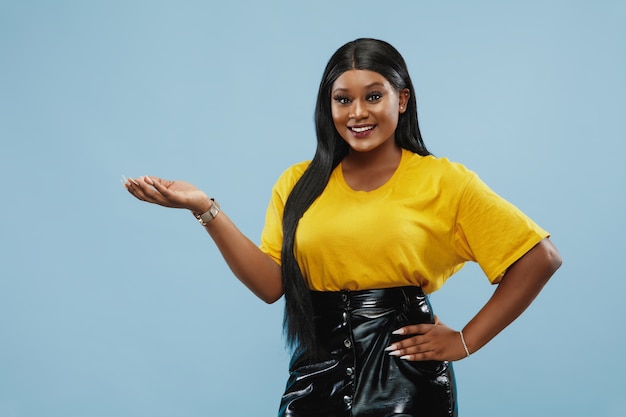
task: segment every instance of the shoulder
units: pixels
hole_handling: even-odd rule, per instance
[[[274,186],[274,191],[280,194],[285,196],[289,194],[291,190],[309,166],[311,161],[307,160],[292,165],[285,170],[283,172],[279,177],[276,182]]]
[[[410,172],[411,176],[415,175],[422,179],[426,180],[432,184],[438,184],[442,186],[457,188],[458,187],[462,188],[471,180],[477,176],[474,172],[462,164],[457,162],[452,161],[445,157],[438,157],[433,155],[423,156],[407,151],[407,170]]]
[[[277,182],[283,182],[294,183],[298,181],[310,164],[311,160],[306,160],[308,161],[303,161],[290,166],[285,170],[283,172],[279,177]]]

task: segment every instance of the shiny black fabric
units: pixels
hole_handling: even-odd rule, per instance
[[[315,315],[316,332],[321,349],[316,353],[296,351],[291,359],[289,380],[281,402],[279,417],[444,417],[457,416],[457,409],[453,369],[451,363],[431,361],[413,362],[390,356],[384,349],[403,337],[391,334],[395,330],[408,324],[433,323],[434,317],[428,300],[419,287],[402,287],[398,288],[357,291],[323,292],[311,292]]]

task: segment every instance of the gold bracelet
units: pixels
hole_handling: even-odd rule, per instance
[[[464,336],[462,331],[463,330],[459,331],[459,332],[463,346],[465,350],[467,356],[465,357],[470,357],[470,353],[465,341]]]

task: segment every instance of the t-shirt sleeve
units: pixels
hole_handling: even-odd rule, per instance
[[[261,250],[272,258],[276,262],[281,266],[281,257],[283,236],[282,221],[285,204],[289,195],[295,184],[309,165],[310,161],[305,161],[290,167],[281,175],[273,187],[271,197],[266,211],[265,224],[261,236],[261,242],[259,246]]]
[[[528,251],[549,234],[515,206],[494,192],[475,174],[472,172],[462,192],[458,208],[455,232],[455,244],[457,252],[465,259],[477,262],[488,278],[493,283],[499,282],[508,268]]]
[[[279,192],[276,185],[275,185],[272,190],[271,198],[266,211],[265,222],[261,237],[260,249],[269,256],[277,263],[281,266],[281,255],[283,235],[282,230],[282,218],[285,202]]]

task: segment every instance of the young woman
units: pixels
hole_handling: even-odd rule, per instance
[[[123,181],[128,191],[138,199],[168,207],[189,209],[206,228],[235,275],[259,297],[270,304],[285,294],[285,322],[287,338],[293,348],[290,375],[278,414],[285,417],[394,416],[456,416],[457,408],[452,362],[462,359],[481,348],[524,311],[562,262],[545,231],[515,207],[491,191],[475,174],[459,164],[430,155],[421,138],[413,86],[403,58],[389,43],[372,39],[358,39],[341,47],[329,60],[320,85],[315,114],[318,147],[312,161],[294,165],[285,171],[274,186],[259,247],[247,239],[204,192],[185,182],[148,176]],[[491,282],[499,284],[492,297],[461,331],[451,329],[435,317],[426,295],[440,288],[466,261],[477,261]]]

